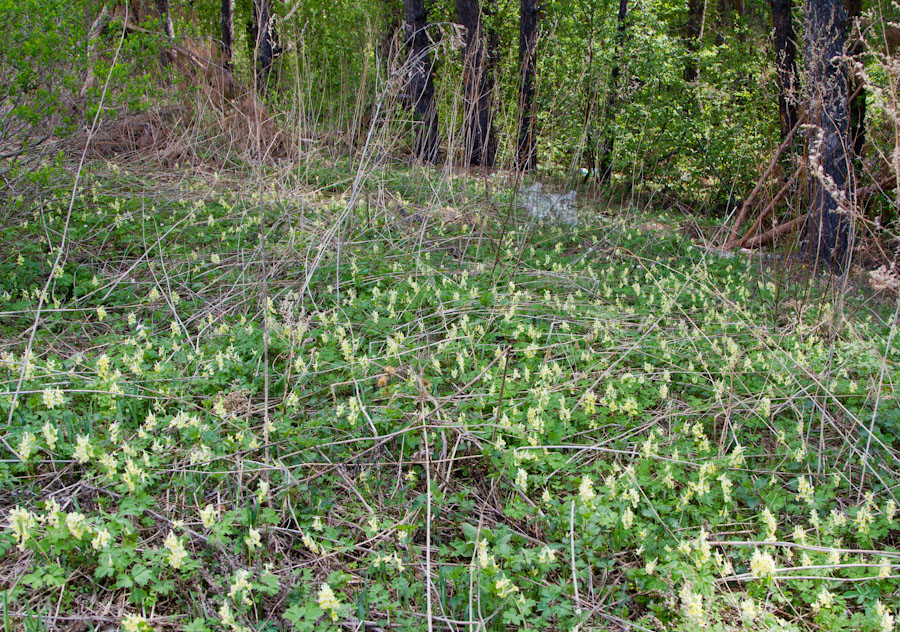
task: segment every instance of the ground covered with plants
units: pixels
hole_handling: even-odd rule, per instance
[[[0,238],[0,454],[0,615],[6,630],[367,630],[894,630],[900,599],[900,520],[896,498],[900,458],[896,298],[856,284],[839,288],[787,258],[710,251],[677,229],[682,217],[624,207],[611,211],[584,200],[578,228],[531,223],[514,202],[517,183],[502,176],[436,179],[433,172],[397,168],[363,177],[339,166],[292,179],[291,169],[251,181],[223,172],[148,175],[98,161],[87,165],[76,188],[53,166],[28,190],[1,200],[8,221]]]

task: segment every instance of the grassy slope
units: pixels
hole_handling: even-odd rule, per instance
[[[897,611],[900,519],[891,516],[900,416],[893,385],[899,376],[896,343],[882,363],[893,313],[875,300],[850,294],[836,326],[829,291],[790,270],[759,270],[742,257],[728,258],[691,246],[670,217],[596,213],[578,230],[532,227],[509,209],[508,187],[495,181],[489,206],[479,183],[430,181],[428,174],[392,171],[369,183],[355,208],[346,210],[351,173],[323,170],[297,192],[266,178],[261,203],[253,183],[186,175],[173,184],[93,165],[72,213],[63,267],[53,277],[6,440],[25,463],[0,446],[0,503],[13,526],[0,534],[0,612],[14,629],[90,629],[120,623],[127,629],[345,629],[362,619],[381,629],[467,629],[465,621],[479,621],[489,629],[615,629],[623,619],[648,629],[885,629],[884,604]],[[66,217],[67,191],[47,186],[39,194],[3,202],[8,226],[0,241],[0,415],[7,420],[40,290],[48,280]],[[298,293],[312,269],[308,294]]]

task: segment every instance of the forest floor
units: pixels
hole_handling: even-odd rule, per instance
[[[73,197],[71,173],[54,171],[0,204],[0,414],[6,427],[0,470],[0,615],[7,630],[323,630],[890,630],[900,602],[900,522],[896,502],[900,451],[895,298],[854,287],[844,293],[797,264],[697,248],[673,214],[597,210],[585,199],[578,228],[534,224],[515,205],[509,181],[442,177],[400,167],[369,178],[341,168],[243,179],[240,174],[187,172],[154,177],[100,161],[88,163]]]

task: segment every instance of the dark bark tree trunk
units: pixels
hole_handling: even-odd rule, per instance
[[[434,95],[433,66],[429,49],[429,39],[427,33],[427,14],[423,0],[404,0],[406,39],[410,67],[409,94],[412,108],[420,119],[417,132],[414,151],[417,159],[430,163],[436,163],[439,159],[438,128],[438,118]]]
[[[163,32],[169,44],[173,42],[174,38],[174,28],[169,6],[169,0],[156,0],[155,4]],[[174,52],[167,46],[162,53],[162,62],[165,67],[174,62]]]
[[[849,134],[848,92],[846,76],[841,61],[845,39],[846,14],[842,0],[808,0],[804,3],[805,19],[805,48],[809,121],[819,127],[819,133],[811,132],[809,142],[811,181],[810,213],[806,228],[811,256],[818,262],[825,262],[839,275],[846,270],[850,252],[851,217],[849,213],[852,196],[850,175],[851,161],[848,154]]]
[[[628,7],[628,0],[619,0],[619,5],[617,17],[616,40],[616,58],[610,74],[610,83],[604,113],[603,143],[601,156],[598,165],[598,171],[601,182],[608,181],[612,174],[612,159],[615,141],[615,120],[618,103],[618,93],[622,59],[626,35],[626,22]]]
[[[496,143],[491,114],[492,78],[482,25],[482,12],[480,0],[456,0],[457,22],[466,28],[465,42],[463,48],[463,66],[465,99],[464,134],[464,152],[465,162],[470,165],[493,166],[495,161]]]
[[[538,33],[539,6],[537,0],[520,0],[520,23],[519,58],[521,78],[519,104],[521,114],[516,156],[516,167],[527,172],[536,169],[536,144],[534,118],[535,105],[534,98],[534,84],[536,72],[536,49]]]
[[[798,112],[799,84],[796,60],[796,54],[795,35],[792,18],[792,0],[771,0],[771,15],[774,32],[774,46],[776,65],[776,80],[778,88],[779,109],[782,139],[786,138],[788,133],[793,129],[798,120]]]
[[[699,74],[698,63],[698,52],[700,48],[705,17],[706,5],[706,0],[688,0],[688,16],[684,31],[685,40],[688,51],[688,56],[684,71],[684,80],[689,83],[693,82],[697,79]]]
[[[386,21],[378,49],[378,55],[382,68],[389,74],[391,70],[391,63],[396,60],[399,50],[397,49],[396,38],[398,32],[403,26],[406,15],[406,0],[401,3],[394,0],[382,0],[384,13]],[[404,30],[404,39],[407,36]]]
[[[849,92],[851,96],[850,105],[850,136],[853,155],[858,162],[861,158],[865,144],[866,124],[866,93],[863,82],[853,72],[849,87]],[[848,52],[852,60],[856,61],[864,51],[864,43],[854,27],[861,16],[862,8],[862,0],[847,0],[847,22],[848,36],[852,38]]]
[[[280,52],[277,42],[273,19],[271,0],[253,0],[253,18],[251,26],[251,35],[250,44],[253,48],[253,55],[256,61],[255,68],[255,82],[258,94],[264,95],[268,86],[269,77],[275,58]]]
[[[223,67],[230,72],[233,55],[234,31],[233,22],[234,0],[221,0],[221,29],[222,51]]]

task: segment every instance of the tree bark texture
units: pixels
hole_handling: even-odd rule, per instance
[[[435,94],[433,78],[433,65],[429,51],[429,39],[427,33],[427,14],[423,0],[404,0],[405,23],[409,70],[409,93],[411,105],[419,119],[414,151],[417,159],[429,163],[437,163],[439,158],[438,129],[438,116],[435,101]]]
[[[797,69],[795,35],[792,18],[792,0],[771,0],[771,15],[774,32],[774,45],[781,131],[782,138],[786,138],[788,133],[794,128],[798,119],[798,104],[800,88]]]
[[[865,144],[866,128],[866,93],[863,83],[854,73],[851,77],[849,86],[850,100],[850,120],[851,130],[850,135],[854,158],[858,160],[861,159]],[[864,50],[864,44],[855,27],[862,14],[862,0],[847,0],[847,25],[848,37],[852,38],[848,48],[848,53],[852,60],[858,60]]]
[[[253,0],[254,15],[253,15],[251,44],[254,48],[254,53],[256,61],[255,76],[256,89],[259,94],[264,95],[268,86],[269,76],[279,49],[277,44],[272,11],[271,0]]]
[[[221,38],[223,67],[227,70],[231,71],[231,64],[233,56],[234,32],[233,20],[234,6],[234,0],[221,0]]]
[[[464,131],[464,152],[465,162],[470,165],[493,166],[495,161],[496,143],[491,114],[492,80],[485,43],[483,27],[481,0],[456,0],[457,20],[466,30],[463,51],[463,69],[465,102]]]
[[[169,0],[155,0],[156,8],[163,32],[168,42],[166,43],[171,43],[174,39],[174,28],[169,6]],[[167,46],[162,53],[162,61],[164,66],[167,66],[174,61],[174,52]]]
[[[534,118],[535,104],[536,49],[538,33],[539,6],[537,0],[521,0],[520,6],[519,60],[521,77],[519,101],[521,114],[516,157],[517,168],[530,172],[536,168],[536,144]]]
[[[841,61],[845,39],[846,12],[841,0],[807,0],[804,4],[806,75],[809,121],[818,127],[819,131],[811,130],[809,138],[809,157],[811,181],[809,218],[806,223],[810,252],[815,261],[827,263],[837,273],[844,273],[850,256],[849,240],[851,229],[850,205],[851,199],[850,157],[848,153],[850,127],[847,80]]]
[[[617,17],[616,38],[616,58],[610,73],[610,80],[604,114],[602,146],[598,169],[601,182],[608,181],[612,174],[612,160],[615,142],[615,120],[618,103],[618,94],[622,60],[626,36],[626,21],[628,9],[628,0],[619,0],[619,5]]]

